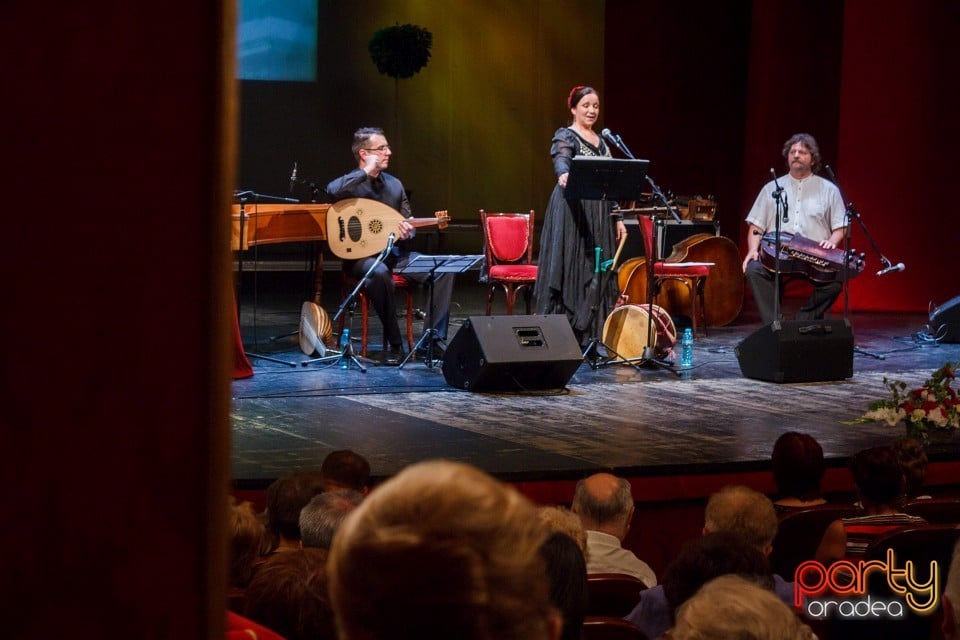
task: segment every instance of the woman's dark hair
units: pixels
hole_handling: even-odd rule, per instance
[[[586,95],[593,94],[597,94],[596,90],[588,86],[579,85],[574,87],[573,88],[568,97],[568,107],[571,109],[575,108]]]
[[[581,635],[581,629],[588,605],[588,589],[585,559],[579,546],[570,536],[561,532],[553,532],[540,548],[540,555],[544,559],[549,585],[551,603],[561,611],[564,621],[561,640],[578,640]]]
[[[901,496],[903,489],[903,473],[897,455],[891,446],[879,446],[860,451],[851,460],[850,467],[862,498],[879,505],[888,505],[896,503]]]
[[[806,501],[821,497],[820,485],[825,469],[823,451],[819,443],[811,435],[790,431],[782,434],[777,440],[773,449],[771,460],[774,479],[778,489],[778,498],[791,497]]]

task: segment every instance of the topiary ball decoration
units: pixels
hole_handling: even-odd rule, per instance
[[[405,24],[384,28],[375,32],[368,46],[371,57],[380,72],[392,78],[410,78],[426,66],[431,56],[432,34],[428,30],[413,24]]]

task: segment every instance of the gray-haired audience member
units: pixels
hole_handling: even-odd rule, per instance
[[[651,588],[657,584],[656,576],[650,566],[641,560],[631,551],[622,547],[622,541],[626,538],[633,517],[634,507],[630,485],[628,481],[608,473],[597,473],[577,482],[571,510],[579,516],[587,533],[587,549],[586,553],[588,574],[605,573],[620,573],[634,576]]]
[[[301,510],[299,520],[302,546],[329,549],[336,531],[348,514],[352,512],[362,501],[364,497],[361,492],[350,489],[327,491],[317,495]]]

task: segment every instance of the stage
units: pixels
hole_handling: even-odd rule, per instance
[[[695,341],[695,370],[687,381],[659,368],[606,367],[595,370],[583,363],[560,394],[472,393],[448,386],[441,372],[414,358],[402,369],[371,364],[364,373],[354,366],[344,371],[335,364],[300,366],[306,358],[296,345],[296,336],[269,340],[297,329],[303,283],[300,274],[258,274],[255,306],[250,285],[241,299],[241,331],[248,351],[284,360],[293,366],[252,358],[255,376],[232,383],[232,473],[235,489],[260,490],[275,478],[303,468],[315,468],[328,452],[348,447],[369,458],[375,479],[382,479],[421,459],[444,458],[468,462],[511,482],[572,481],[600,468],[628,477],[664,478],[700,474],[740,474],[765,470],[774,441],[785,430],[810,432],[822,445],[830,466],[842,468],[847,457],[863,448],[886,443],[903,434],[903,428],[876,424],[847,425],[873,400],[888,396],[884,376],[917,385],[947,361],[960,361],[960,344],[938,344],[921,338],[927,319],[924,314],[849,314],[856,348],[851,379],[779,385],[743,377],[734,348],[760,326],[748,299],[739,319],[726,327],[709,327],[709,335]],[[450,335],[471,315],[483,315],[484,291],[473,273],[458,275]],[[933,462],[958,461],[960,438],[947,434],[934,438],[928,451]],[[324,307],[332,317],[337,307],[337,285],[327,286]],[[380,350],[379,320],[371,319],[370,350]],[[502,295],[495,300],[494,313],[503,313]],[[415,323],[415,337],[422,332],[422,319]],[[798,302],[786,300],[785,311]]]

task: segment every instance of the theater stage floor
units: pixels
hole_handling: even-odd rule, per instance
[[[236,488],[257,489],[296,469],[316,466],[328,452],[349,447],[369,458],[374,476],[383,478],[416,461],[439,457],[469,462],[505,480],[517,481],[573,479],[605,467],[627,477],[753,471],[765,468],[774,440],[787,429],[809,432],[819,440],[831,465],[838,466],[859,449],[890,441],[904,433],[900,426],[842,424],[859,416],[870,401],[887,396],[884,375],[916,385],[945,362],[960,360],[960,344],[939,344],[919,338],[927,321],[925,314],[850,314],[856,347],[851,379],[816,383],[776,384],[744,378],[734,350],[742,339],[760,327],[748,300],[739,320],[726,327],[713,327],[695,343],[695,368],[690,380],[681,380],[663,369],[618,366],[595,369],[581,365],[560,395],[474,394],[448,386],[441,372],[414,359],[403,368],[370,366],[364,374],[354,367],[299,365],[305,358],[293,338],[267,339],[297,330],[305,279],[301,274],[258,274],[256,296],[247,282],[241,300],[241,331],[248,350],[292,362],[296,367],[254,358],[255,376],[232,382],[232,474]],[[473,273],[459,276],[455,295],[451,337],[468,316],[483,314],[484,292]],[[960,436],[936,436],[929,449],[932,460],[960,461]],[[379,321],[371,319],[371,346],[380,348]],[[339,293],[339,281],[328,274],[325,297]],[[324,300],[324,308],[333,316],[338,299]],[[502,295],[496,300],[495,312],[503,313]],[[422,323],[416,322],[415,335],[419,337]],[[798,301],[786,301],[786,312]]]

